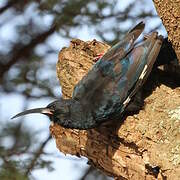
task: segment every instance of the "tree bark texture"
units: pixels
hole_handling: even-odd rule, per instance
[[[178,58],[178,59],[180,63],[180,0],[154,0],[154,3],[157,11],[166,29],[168,34],[168,38],[171,42]]]
[[[144,108],[137,114],[130,115],[125,118],[103,124],[99,128],[88,130],[76,130],[66,129],[56,124],[52,124],[50,128],[51,134],[55,138],[57,147],[62,153],[80,156],[84,156],[88,158],[90,163],[101,170],[108,175],[114,176],[118,179],[129,179],[133,180],[140,179],[180,179],[180,95],[180,88],[176,80],[170,74],[160,70],[155,70],[150,76],[141,91],[144,101]],[[106,52],[109,46],[103,43],[95,41],[84,42],[80,40],[72,40],[70,46],[62,49],[59,55],[59,59],[57,65],[57,75],[60,81],[64,98],[70,98],[75,85],[88,71],[94,63],[94,59],[97,54],[104,52]]]

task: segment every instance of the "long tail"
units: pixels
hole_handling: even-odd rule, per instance
[[[22,116],[33,113],[39,113],[49,115],[47,114],[52,114],[52,109],[46,108],[34,108],[36,109],[32,109],[24,111],[20,113],[19,113],[11,118],[12,119]]]
[[[133,28],[128,32],[128,34],[133,33],[134,37],[134,39],[137,39],[144,29],[145,27],[145,23],[142,21],[139,23]]]

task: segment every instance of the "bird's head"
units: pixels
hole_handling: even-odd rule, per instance
[[[11,118],[12,119],[22,116],[29,114],[36,113],[40,113],[46,115],[50,118],[51,121],[56,122],[57,120],[57,118],[62,118],[62,120],[65,115],[66,117],[69,112],[69,106],[70,102],[69,101],[64,99],[60,99],[60,100],[55,101],[51,103],[46,107],[42,108],[37,108],[26,110],[20,113],[19,113]]]

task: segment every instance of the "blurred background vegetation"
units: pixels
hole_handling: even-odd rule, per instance
[[[52,139],[47,128],[38,130],[38,116],[34,121],[31,116],[31,126],[28,126],[23,119],[13,121],[9,120],[12,115],[29,107],[33,103],[40,107],[45,105],[56,98],[60,97],[61,93],[59,83],[56,76],[56,63],[59,50],[64,46],[68,46],[69,42],[72,38],[80,38],[83,40],[91,40],[95,38],[111,45],[118,41],[121,36],[130,28],[143,19],[147,26],[145,31],[149,32],[157,29],[163,32],[164,30],[151,1],[143,0],[124,0],[120,1],[116,0],[38,0],[1,0],[0,3],[0,111],[1,115],[0,138],[0,179],[5,180],[45,179],[33,175],[33,171],[39,169],[43,169],[47,172],[60,171],[53,166],[55,159],[50,160],[52,156],[56,156],[56,154],[45,151],[51,148],[49,145]],[[91,166],[87,166],[86,168],[77,170],[81,176],[79,179],[109,179]],[[71,159],[76,161],[78,159]]]

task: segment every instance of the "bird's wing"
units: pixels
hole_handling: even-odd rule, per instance
[[[87,75],[82,78],[75,87],[74,90],[73,94],[73,98],[77,100],[81,100],[83,98],[87,95],[89,90],[93,93],[93,90],[100,86],[101,86],[103,79],[107,79],[109,75],[107,73],[108,71],[111,75],[111,70],[115,64],[119,64],[120,61],[133,49],[135,40],[137,39],[142,32],[145,26],[143,22],[141,22],[137,25],[125,35],[123,39],[109,50],[108,51],[92,68],[88,73]],[[123,71],[123,67],[119,67],[122,68]],[[120,66],[122,66],[121,63]]]
[[[99,123],[122,113],[125,109],[128,104],[139,89],[143,85],[151,71],[154,63],[159,52],[161,45],[162,41],[162,37],[157,35],[157,33],[153,33],[148,38],[136,47],[125,57],[118,63],[114,64],[109,61],[108,67],[111,68],[105,68],[104,71],[98,69],[99,78],[95,80],[96,85],[92,86],[89,85],[88,89],[86,89],[86,93],[81,101],[85,104],[86,109],[90,109],[94,115],[95,118]]]
[[[163,37],[160,35],[159,37],[157,32],[153,32],[152,34],[146,37],[147,39],[137,46],[132,52],[133,59],[139,59],[134,67],[133,66],[127,75],[128,79],[132,81],[133,85],[129,91],[130,92],[128,96],[124,102],[124,108],[126,107],[129,101],[137,92],[140,89],[147,79],[149,75],[152,70],[154,64],[158,55],[163,41]],[[142,70],[137,73],[137,77],[133,75],[133,72],[137,71],[139,69],[136,69],[137,65],[140,66],[139,67],[143,65],[143,68],[139,68]],[[142,56],[138,58],[135,56],[138,56],[138,54],[141,54]]]
[[[113,61],[118,58],[119,60],[126,56],[126,54],[132,50],[134,46],[134,43],[136,40],[140,35],[143,32],[145,25],[143,22],[141,22],[138,24],[133,28],[115,45],[107,51],[101,59],[101,60],[106,61]]]

